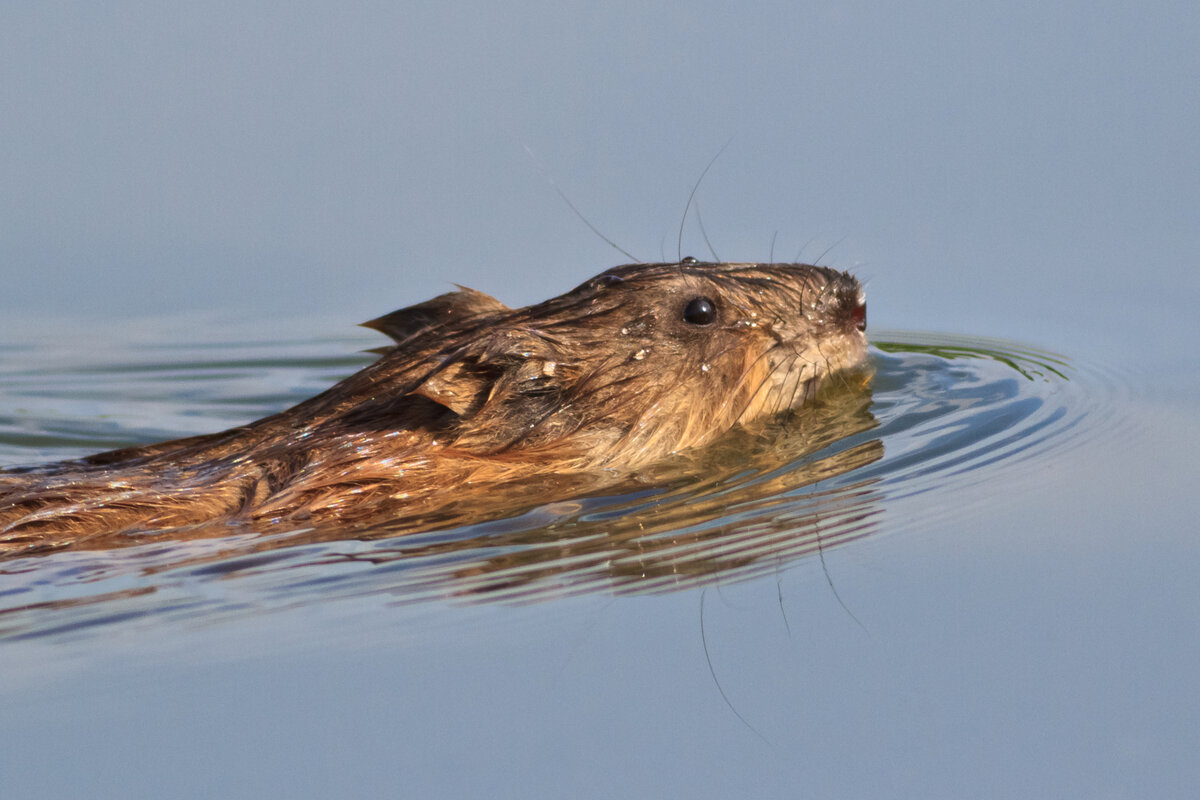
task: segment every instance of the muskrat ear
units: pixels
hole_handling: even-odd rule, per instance
[[[497,332],[468,351],[459,353],[442,365],[411,392],[438,403],[463,418],[474,416],[486,406],[491,407],[494,400],[501,405],[518,396],[543,398],[560,390],[563,376],[553,343],[541,335],[520,329]]]
[[[458,291],[447,293],[421,303],[406,307],[360,324],[381,332],[402,344],[420,334],[437,328],[449,322],[473,316],[510,310],[505,304],[486,294],[470,288],[460,286]]]
[[[445,407],[460,417],[469,417],[480,409],[488,399],[496,379],[496,372],[480,364],[454,361],[435,372],[410,393],[424,397]]]
[[[562,426],[569,417],[555,412],[561,410],[565,371],[558,362],[532,357],[509,365],[492,383],[481,406],[475,411],[468,424],[463,425],[454,441],[455,446],[472,452],[497,452],[521,442],[537,443]]]

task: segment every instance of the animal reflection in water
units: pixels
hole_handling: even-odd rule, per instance
[[[831,549],[874,532],[880,499],[872,480],[852,481],[852,471],[879,460],[885,451],[881,440],[862,436],[877,424],[869,412],[870,394],[862,388],[836,394],[820,405],[748,431],[737,431],[705,450],[656,467],[640,479],[591,497],[561,502],[519,518],[472,526],[453,538],[418,534],[378,541],[365,551],[340,553],[336,560],[407,566],[405,586],[397,587],[400,593],[467,596],[529,600],[591,591],[646,592],[675,590],[709,582],[713,578],[742,579],[773,571],[791,560]],[[372,535],[391,537],[386,524]],[[839,441],[862,439],[839,450]]]
[[[459,576],[490,574],[500,583],[536,579],[543,571],[608,572],[608,579],[701,574],[765,558],[833,514],[845,536],[863,532],[871,514],[863,492],[841,490],[809,505],[788,500],[788,491],[876,460],[883,452],[877,439],[838,450],[835,442],[870,428],[864,298],[858,281],[832,269],[796,264],[715,264],[686,259],[678,263],[630,265],[611,269],[558,298],[515,310],[482,293],[462,289],[366,323],[396,340],[377,361],[310,400],[270,417],[225,432],[98,454],[81,460],[0,472],[0,552],[10,557],[73,548],[106,549],[150,541],[207,539],[254,532],[199,555],[203,560],[309,542],[414,536],[411,545],[359,554],[375,560],[486,551],[458,564]],[[516,517],[542,505],[575,499],[585,511],[537,528],[481,522]],[[428,537],[428,532],[470,525],[467,537]],[[803,456],[824,447],[835,451],[806,463]],[[186,562],[189,546],[174,554]]]

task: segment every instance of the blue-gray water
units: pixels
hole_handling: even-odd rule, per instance
[[[858,431],[765,469],[731,473],[724,479],[551,504],[517,518],[398,538],[264,545],[254,535],[92,552],[84,550],[0,561],[0,652],[5,678],[4,780],[22,796],[71,794],[85,774],[113,793],[149,794],[183,780],[193,795],[368,793],[401,784],[416,794],[482,790],[502,773],[505,794],[606,795],[634,782],[649,794],[785,793],[800,784],[814,793],[1143,795],[1147,787],[1179,788],[1197,740],[1191,669],[1200,649],[1190,571],[1197,546],[1176,527],[1148,523],[1119,458],[1153,446],[1167,459],[1186,442],[1146,420],[1129,396],[1128,375],[1012,342],[876,331],[870,402]],[[0,366],[0,456],[7,465],[78,455],[100,448],[219,429],[291,405],[365,362],[366,336],[294,341],[247,335],[159,339],[109,327],[106,345],[69,352],[35,345],[5,349]],[[54,771],[50,759],[66,750],[74,770]]]
[[[433,561],[413,557],[418,540],[307,544],[222,574],[207,544],[185,565],[169,549],[57,554],[0,577],[4,618],[0,657],[0,797],[516,796],[1194,797],[1200,725],[1197,453],[1200,448],[1200,134],[1200,5],[1188,0],[1136,3],[767,2],[442,4],[337,2],[188,3],[7,3],[0,24],[0,463],[28,462],[244,422],[328,385],[377,341],[351,325],[466,283],[515,306],[542,300],[626,259],[576,220],[546,179],[551,176],[594,226],[640,259],[675,258],[681,213],[704,166],[729,141],[697,191],[681,254],[816,259],[866,280],[872,328],[941,331],[976,348],[1059,353],[1064,377],[1030,380],[1001,361],[881,350],[871,412],[880,424],[853,437],[871,463],[786,490],[781,536],[754,521],[772,513],[773,479],[795,480],[802,470],[769,470],[712,489],[738,499],[742,541],[717,559],[732,567],[669,583],[670,533],[636,535],[610,566],[582,530],[611,520],[649,520],[679,493],[555,506],[508,523],[425,542]],[[461,542],[466,567],[497,554],[554,567],[522,576],[532,595],[495,599],[439,554]],[[654,553],[655,592],[637,592],[635,547]],[[570,537],[579,560],[553,558],[548,533]]]
[[[813,408],[678,460],[688,469],[671,474],[646,469],[638,486],[576,498],[571,493],[518,516],[395,535],[383,524],[315,537],[280,523],[265,536],[245,534],[173,543],[170,532],[132,537],[133,546],[111,550],[86,545],[51,556],[8,550],[0,611],[0,639],[79,643],[89,637],[117,635],[130,624],[145,632],[211,625],[216,620],[383,594],[390,604],[457,598],[482,601],[543,600],[586,592],[644,593],[732,583],[765,574],[778,578],[793,562],[855,540],[922,521],[934,508],[905,523],[883,519],[907,499],[982,482],[1003,485],[1006,475],[1051,452],[1060,453],[1101,425],[1106,438],[1114,434],[1101,384],[1076,375],[1063,358],[1002,342],[885,333],[874,354],[871,390],[828,394]],[[15,412],[0,415],[0,451],[10,466],[219,430],[296,404],[364,358],[332,355],[348,342],[274,343],[279,351],[308,349],[310,358],[266,358],[266,343],[224,344],[225,359],[211,348],[160,347],[109,353],[114,362],[51,372],[36,366],[46,359],[31,347],[0,378],[0,400]],[[63,417],[33,417],[25,408],[34,401],[45,409],[57,401]]]

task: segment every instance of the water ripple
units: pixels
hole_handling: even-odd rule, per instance
[[[306,529],[182,541],[144,537],[144,543],[111,551],[72,551],[0,561],[0,638],[80,639],[112,629],[216,623],[224,618],[373,595],[385,603],[418,603],[432,600],[530,602],[583,593],[660,592],[775,573],[798,561],[871,536],[908,530],[936,517],[957,513],[952,493],[984,482],[1003,488],[1089,441],[1137,435],[1125,401],[1129,385],[1117,373],[1013,342],[905,332],[875,332],[871,386],[834,390],[814,407],[687,455],[620,486],[591,486],[508,518],[430,525],[417,533],[384,524],[348,531]],[[215,430],[278,410],[314,393],[366,361],[346,354],[345,341],[230,347],[224,360],[205,347],[140,354],[114,353],[107,363],[36,369],[37,350],[10,351],[0,367],[0,459],[9,465],[70,457],[92,450]]]

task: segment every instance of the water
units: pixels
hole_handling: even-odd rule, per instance
[[[414,539],[177,541],[0,563],[0,798],[322,797],[1194,797],[1200,781],[1199,491],[1200,165],[1200,4],[1170,0],[1149,4],[765,3],[743,13],[726,3],[603,5],[323,4],[7,4],[0,26],[0,464],[28,463],[238,424],[318,390],[358,365],[377,337],[324,335],[465,283],[516,307],[550,297],[625,259],[575,218],[554,187],[605,237],[642,260],[685,255],[819,260],[868,280],[872,325],[949,332],[932,354],[913,333],[870,334],[908,349],[874,351],[880,371],[857,429],[806,454],[796,427],[713,453],[709,485],[677,477]],[[1057,370],[1036,375],[992,358],[949,358],[953,344],[1012,354]],[[1033,344],[969,341],[977,333]],[[743,472],[729,455],[754,452]]]
[[[381,525],[338,532],[291,529],[180,541],[169,533],[132,537],[128,547],[9,558],[1,564],[0,638],[77,642],[135,626],[141,631],[212,625],[215,621],[378,596],[393,604],[452,598],[470,602],[551,600],[578,593],[647,593],[781,575],[792,563],[883,532],[920,525],[942,509],[919,503],[902,524],[885,519],[911,499],[982,483],[1001,483],[1046,452],[1060,452],[1099,428],[1111,436],[1107,391],[1099,375],[1080,371],[1062,357],[1009,342],[887,332],[876,335],[871,390],[828,394],[817,407],[729,439],[641,476],[638,486],[558,499],[516,516],[418,532]],[[88,364],[45,366],[48,354],[29,348],[12,354],[3,381],[5,415],[0,416],[0,459],[16,465],[222,429],[291,406],[367,361],[347,340],[118,347]]]
[[[1197,554],[1185,503],[1187,476],[1161,471],[1143,485],[1123,467],[1150,452],[1164,465],[1191,462],[1187,428],[1145,413],[1126,376],[1100,365],[1009,341],[871,330],[874,377],[869,394],[832,396],[823,407],[727,441],[632,490],[558,499],[516,517],[397,537],[382,527],[355,538],[307,539],[302,531],[63,552],[0,561],[0,707],[8,723],[0,737],[0,775],[23,796],[68,794],[89,774],[107,793],[151,796],[165,785],[186,785],[185,796],[362,793],[402,783],[416,793],[605,796],[632,782],[651,795],[725,796],[748,788],[782,797],[802,785],[814,793],[1143,796],[1149,786],[1169,795],[1188,781],[1200,707],[1188,667],[1200,657],[1191,569]],[[288,339],[249,325],[212,327],[208,337],[129,326],[68,348],[63,341],[4,348],[0,369],[0,463],[11,466],[224,428],[291,405],[367,362],[370,337]],[[72,770],[49,769],[49,753],[71,751]]]

